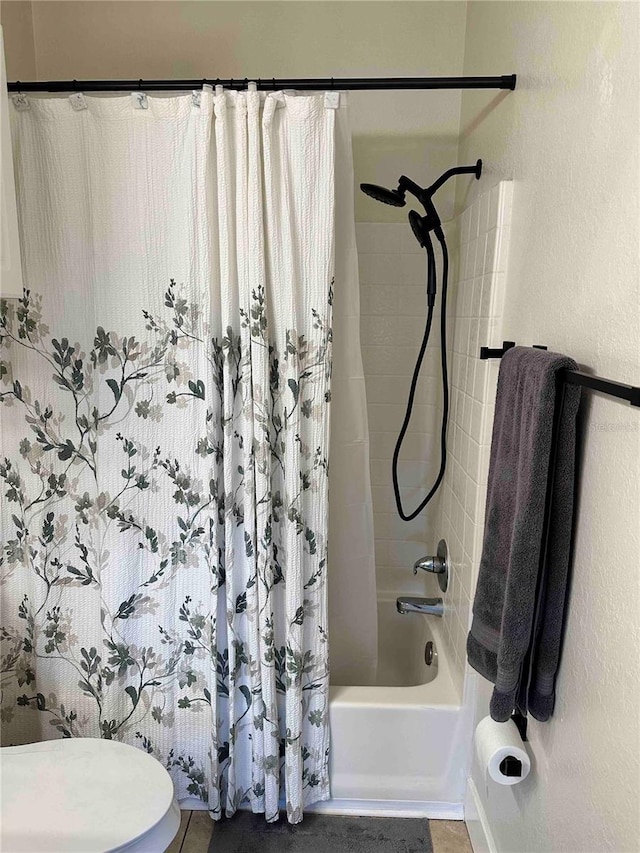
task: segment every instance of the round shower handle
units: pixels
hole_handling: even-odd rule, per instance
[[[444,573],[447,568],[445,560],[437,556],[430,556],[426,555],[414,563],[414,574],[417,574],[418,570],[421,570],[437,574]]]
[[[438,583],[441,590],[445,593],[448,587],[449,571],[449,558],[447,544],[445,540],[441,539],[438,544],[437,553],[435,556],[431,555],[426,555],[415,562],[413,571],[415,575],[420,570],[436,574],[438,577]]]

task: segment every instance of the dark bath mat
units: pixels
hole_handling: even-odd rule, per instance
[[[207,853],[434,853],[427,819],[368,817],[355,817],[319,814],[307,814],[302,823],[293,826],[287,823],[285,814],[277,823],[267,824],[262,815],[255,815],[249,812],[238,812],[233,818],[216,822]]]

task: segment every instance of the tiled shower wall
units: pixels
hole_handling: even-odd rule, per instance
[[[451,366],[451,406],[448,436],[448,464],[440,495],[437,530],[448,542],[452,567],[450,585],[445,597],[444,634],[448,654],[461,691],[464,677],[467,633],[470,622],[472,600],[481,555],[487,478],[499,360],[479,360],[481,345],[498,346],[502,343],[503,312],[513,186],[511,182],[501,182],[483,194],[458,217],[458,276],[451,293],[454,327]]]
[[[513,183],[503,181],[486,192],[445,229],[451,260],[448,306],[448,339],[450,398],[447,469],[442,485],[429,507],[412,522],[403,522],[396,513],[391,477],[393,447],[404,415],[412,371],[423,333],[426,314],[425,257],[408,224],[357,223],[357,237],[360,271],[361,315],[361,342],[366,384],[370,438],[377,581],[379,591],[402,592],[410,590],[439,596],[435,577],[411,573],[413,561],[427,553],[434,553],[438,539],[445,538],[449,544],[452,568],[443,621],[443,638],[461,694],[462,690],[471,602],[481,553],[486,487],[498,361],[480,361],[479,350],[482,345],[498,346],[502,341],[502,322]],[[440,375],[438,301],[429,346],[417,392],[413,418],[403,446],[399,475],[405,508],[414,509],[431,485],[438,471],[442,396]]]
[[[377,580],[379,590],[397,592],[414,590],[423,592],[428,578],[412,576],[413,562],[434,548],[438,495],[428,509],[411,522],[404,522],[397,515],[392,488],[391,463],[395,442],[403,420],[412,372],[423,334],[426,314],[425,253],[415,239],[408,223],[357,223],[361,297],[361,343],[366,384],[370,438],[370,461],[373,497]],[[439,436],[442,399],[439,374],[439,331],[435,322],[416,398],[412,422],[403,444],[399,474],[405,508],[413,509],[431,486],[439,467]]]

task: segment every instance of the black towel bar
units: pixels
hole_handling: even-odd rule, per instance
[[[581,371],[563,370],[560,375],[564,383],[568,384],[579,385],[586,388],[604,393],[610,396],[628,401],[632,407],[640,407],[640,387],[624,384],[613,380],[591,375]],[[500,358],[511,348],[516,345],[514,341],[503,341],[502,347],[497,348],[481,347],[479,357],[483,360],[494,358]],[[534,348],[547,349],[541,345],[534,345]]]

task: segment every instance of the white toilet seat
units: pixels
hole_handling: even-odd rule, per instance
[[[0,749],[0,849],[9,853],[136,853],[160,853],[168,846],[179,828],[180,816],[169,774],[156,759],[141,750],[115,741],[89,738],[71,738]]]

